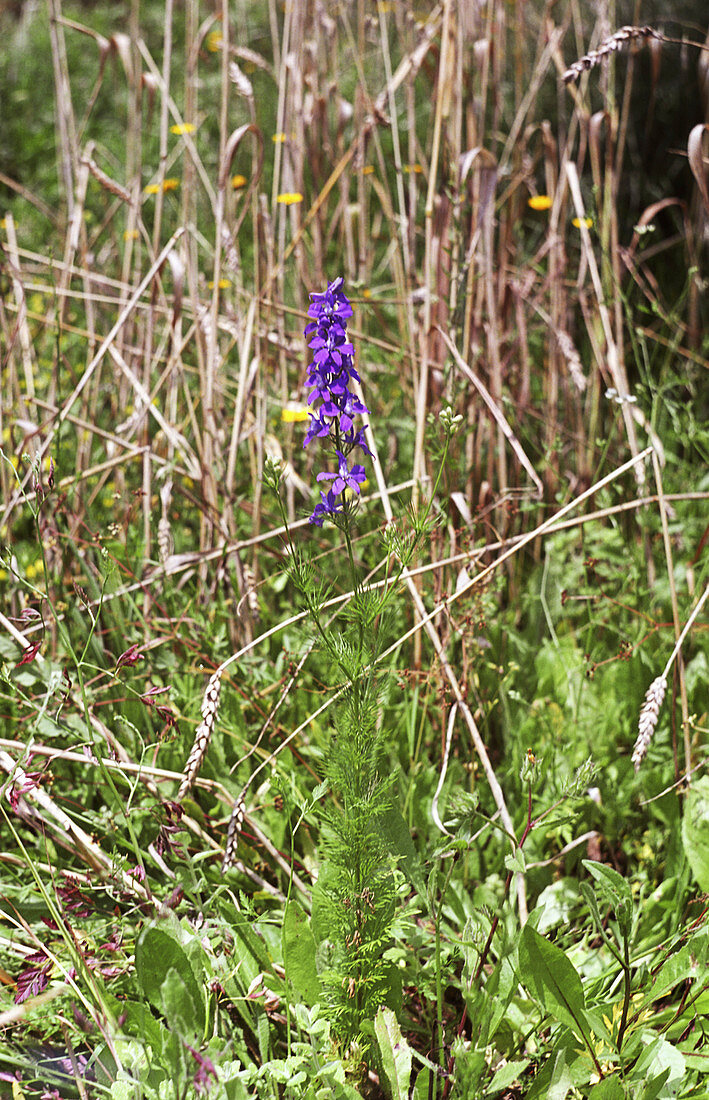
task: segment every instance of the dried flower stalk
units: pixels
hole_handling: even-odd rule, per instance
[[[633,751],[632,761],[637,773],[645,756],[658,720],[660,708],[668,685],[664,674],[655,678],[646,692],[644,703],[640,713],[638,727],[638,734]]]
[[[651,684],[646,693],[645,700],[639,716],[639,730],[633,751],[632,760],[637,772],[646,754],[654,730],[658,720],[659,712],[666,690],[668,673],[681,648],[683,642],[692,625],[709,597],[709,584],[697,602],[682,630],[662,673]]]
[[[190,788],[198,772],[205,755],[215,724],[219,706],[221,686],[221,669],[218,669],[211,677],[206,688],[201,709],[202,720],[196,731],[193,747],[184,769],[182,781],[176,797],[177,802],[181,801]]]
[[[245,815],[245,789],[235,801],[228,827],[226,845],[222,865],[222,873],[226,872],[235,862],[238,841],[242,828]]]
[[[638,27],[627,25],[621,28],[608,38],[601,42],[597,48],[573,63],[563,74],[563,81],[567,84],[573,82],[584,72],[597,66],[612,53],[618,51],[629,42],[641,39],[653,38],[664,42],[664,36],[649,26]]]

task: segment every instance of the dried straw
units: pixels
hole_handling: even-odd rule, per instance
[[[632,760],[637,772],[645,756],[654,730],[658,720],[659,710],[665,695],[668,673],[681,648],[685,638],[709,596],[709,585],[707,585],[678,636],[676,643],[662,673],[651,684],[646,693],[645,700],[639,716],[639,730],[633,751]]]
[[[649,26],[638,27],[626,25],[601,42],[597,48],[573,63],[563,74],[563,81],[567,84],[576,80],[582,73],[595,67],[611,54],[623,48],[628,42],[650,38],[662,41],[666,40],[663,35]]]
[[[237,799],[234,804],[228,828],[225,850],[222,865],[222,873],[226,872],[235,862],[238,841],[243,825],[245,814],[245,789]]]
[[[182,800],[190,788],[198,772],[205,755],[214,728],[219,706],[221,687],[221,669],[217,669],[210,679],[206,688],[201,709],[202,720],[196,731],[193,747],[184,769],[182,781],[176,797],[177,802]]]
[[[632,756],[632,761],[637,772],[645,756],[658,720],[660,708],[664,698],[668,682],[663,674],[654,679],[645,695],[645,700],[639,716],[638,733]]]

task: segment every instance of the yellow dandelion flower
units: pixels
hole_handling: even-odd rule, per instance
[[[232,284],[230,279],[226,278],[221,278],[216,285],[220,290],[229,288]],[[214,289],[215,284],[212,280],[208,284],[208,289]]]
[[[362,293],[364,298],[366,299],[370,299],[371,297],[371,289],[367,288],[365,288]]]
[[[157,195],[161,190],[164,192],[169,192],[177,190],[180,186],[180,182],[179,178],[166,178],[161,184],[157,183],[152,183],[147,185],[144,190],[144,194],[149,195]]]
[[[590,217],[586,217],[582,219],[576,217],[572,220],[572,224],[575,228],[580,229],[583,224],[587,228],[591,228],[593,224],[593,219]]]
[[[176,124],[171,127],[171,133],[178,136],[192,133],[196,130],[196,126],[191,123],[182,123],[180,124]]]
[[[281,421],[285,423],[305,422],[309,417],[309,412],[307,408],[303,406],[298,406],[292,405],[281,410]]]
[[[247,177],[240,174],[235,174],[231,179],[231,187],[236,190],[243,188],[247,183]]]
[[[272,135],[272,141],[275,143],[284,143],[286,140],[286,134],[283,132],[277,132]]]
[[[217,52],[221,49],[223,38],[221,31],[216,30],[211,32],[207,35],[206,44],[207,49],[211,52]]]
[[[533,195],[528,200],[528,206],[535,211],[545,211],[551,208],[553,201],[550,196],[543,194],[541,195]]]
[[[286,192],[278,195],[277,198],[277,203],[285,205],[290,205],[297,204],[303,201],[303,195],[297,192]]]

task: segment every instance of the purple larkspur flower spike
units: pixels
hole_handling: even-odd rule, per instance
[[[359,495],[361,485],[366,479],[364,465],[349,464],[349,456],[357,447],[372,458],[365,436],[366,425],[355,428],[355,419],[368,414],[368,409],[351,387],[352,381],[359,382],[360,378],[354,366],[354,347],[347,335],[347,319],[352,316],[352,307],[343,290],[344,280],[340,277],[330,283],[325,292],[312,294],[308,314],[311,319],[305,329],[312,355],[307,374],[306,384],[309,390],[308,403],[311,407],[309,424],[303,446],[307,446],[315,439],[329,439],[338,464],[337,473],[324,472],[317,475],[317,480],[333,482],[327,492],[321,492],[321,500],[315,507],[309,522],[321,527],[325,517],[343,512],[345,503],[336,501],[347,488]]]

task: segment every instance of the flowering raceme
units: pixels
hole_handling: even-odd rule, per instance
[[[311,391],[307,402],[311,407],[309,427],[304,442],[305,447],[315,438],[329,439],[338,466],[337,473],[321,473],[317,475],[318,482],[331,481],[331,485],[315,508],[308,522],[321,527],[325,517],[342,513],[346,502],[338,499],[348,489],[358,495],[366,476],[364,466],[357,464],[349,465],[349,457],[357,447],[372,457],[364,436],[366,425],[356,429],[355,417],[368,414],[368,409],[350,388],[351,380],[361,381],[353,364],[354,348],[347,336],[347,319],[352,316],[352,307],[342,289],[344,279],[340,277],[328,285],[326,292],[312,294],[308,315],[312,320],[304,329],[314,356],[308,369],[307,384]]]

